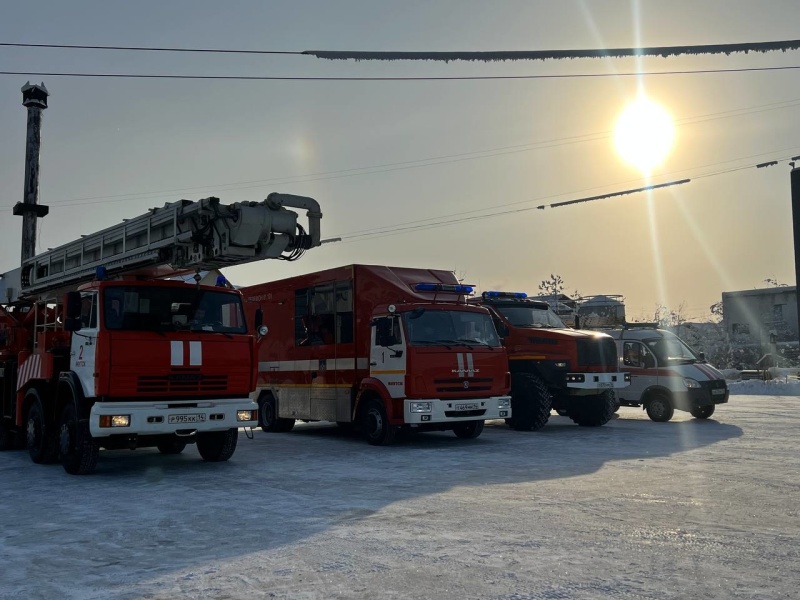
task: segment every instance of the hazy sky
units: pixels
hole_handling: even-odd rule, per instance
[[[788,165],[697,177],[800,153],[800,69],[762,72],[487,81],[341,82],[131,80],[0,75],[0,272],[19,266],[21,220],[10,209],[22,196],[26,116],[19,89],[27,80],[44,81],[51,94],[43,129],[40,198],[52,211],[41,223],[39,248],[53,247],[170,201],[218,195],[224,202],[264,199],[272,190],[313,196],[323,208],[323,238],[397,227],[395,234],[360,237],[310,251],[298,262],[269,261],[226,271],[235,284],[249,284],[356,262],[451,269],[484,289],[537,291],[539,282],[554,272],[563,276],[570,292],[624,294],[630,318],[651,315],[658,302],[673,308],[684,302],[687,316],[700,319],[725,291],[763,286],[765,277],[794,284]],[[196,47],[286,50],[528,50],[728,43],[797,39],[800,23],[797,0],[643,1],[348,1],[224,2],[205,0],[60,2],[21,3],[2,0],[0,42]],[[175,54],[0,48],[0,70],[292,76],[421,76],[596,73],[688,70],[800,65],[800,52],[675,58],[498,63],[343,63],[309,57]],[[617,157],[610,134],[618,114],[640,85],[678,121],[673,152],[654,174],[655,182],[694,176],[690,185],[559,209],[530,210],[419,230],[401,228],[549,203],[646,185],[640,173]]]

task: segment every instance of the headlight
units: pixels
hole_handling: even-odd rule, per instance
[[[498,402],[498,408],[501,409],[505,409],[510,408],[510,398],[501,398]]]
[[[257,411],[245,410],[238,410],[237,413],[237,421],[248,421],[257,420]]]
[[[582,374],[567,374],[566,378],[567,382],[580,383],[586,382],[585,381],[585,376]]]
[[[432,409],[432,402],[410,402],[410,413],[430,413]]]
[[[99,421],[100,427],[130,427],[130,415],[101,415]]]
[[[700,383],[694,379],[690,378],[684,378],[684,383],[687,388],[692,389],[696,389],[701,387]]]

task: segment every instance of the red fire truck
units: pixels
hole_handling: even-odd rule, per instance
[[[112,449],[156,446],[164,454],[180,453],[188,443],[195,443],[203,460],[224,462],[235,452],[239,428],[257,425],[257,406],[249,397],[254,388],[258,340],[246,323],[241,294],[225,286],[203,286],[159,277],[251,262],[268,258],[297,258],[306,249],[319,245],[320,206],[310,198],[272,194],[266,201],[222,205],[217,198],[175,202],[27,260],[19,269],[0,275],[0,404],[0,450],[26,445],[34,463],[61,461],[67,473],[84,474],[95,469],[100,447]],[[284,206],[306,208],[310,224],[308,235],[297,222],[297,214]]]
[[[450,271],[363,265],[353,265],[244,288],[245,298],[261,307],[269,334],[260,350],[257,399],[260,425],[264,431],[289,431],[297,420],[338,422],[343,425],[355,423],[372,445],[390,444],[398,431],[452,430],[460,438],[475,438],[482,432],[485,420],[511,417],[508,362],[487,309],[466,305],[464,297],[472,288],[461,285]]]
[[[619,405],[613,390],[630,386],[630,373],[619,372],[615,342],[609,335],[599,332],[568,329],[546,302],[529,299],[524,292],[487,291],[470,302],[490,309],[508,353],[512,377],[511,393],[514,416],[507,423],[519,431],[538,430],[546,424],[553,409],[582,426],[601,426],[608,422]]]

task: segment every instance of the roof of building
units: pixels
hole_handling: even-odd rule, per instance
[[[726,297],[751,296],[767,296],[785,293],[796,293],[796,286],[774,286],[772,287],[738,291],[722,292],[723,299]]]

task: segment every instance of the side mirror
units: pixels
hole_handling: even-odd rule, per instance
[[[702,362],[706,362],[705,352],[699,352],[698,355],[699,360]]]
[[[79,331],[82,327],[81,319],[82,303],[80,292],[74,291],[66,294],[65,302],[66,312],[64,322],[64,330],[70,332]]]
[[[263,310],[260,308],[255,311],[255,319],[254,326],[255,330],[260,332],[260,330],[263,324]]]

